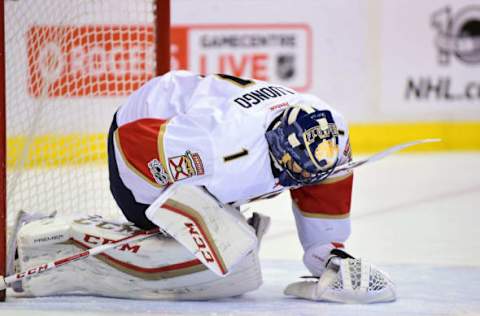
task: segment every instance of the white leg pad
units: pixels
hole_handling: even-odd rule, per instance
[[[112,249],[100,255],[71,263],[23,280],[23,296],[42,296],[72,294],[94,295],[125,298],[150,299],[202,300],[236,296],[257,289],[263,282],[256,248],[242,258],[232,271],[226,277],[219,277],[207,268],[184,247],[173,238],[157,237]],[[32,222],[23,226],[18,233],[19,270],[26,271],[32,267],[93,247],[130,235],[139,229],[131,225],[108,222],[96,216],[73,220],[57,217]]]
[[[257,248],[257,240],[254,229],[249,226],[245,219],[237,210],[230,206],[221,204],[204,190],[194,186],[180,186],[160,207],[148,209],[146,215],[152,222],[161,228],[174,238],[201,261],[205,266],[218,275],[223,276],[228,274],[233,267],[250,252]]]

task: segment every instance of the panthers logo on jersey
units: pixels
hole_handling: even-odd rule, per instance
[[[186,151],[184,155],[175,156],[168,159],[170,172],[175,182],[176,181],[183,180],[195,176],[202,175],[205,173],[202,161],[199,154]]]

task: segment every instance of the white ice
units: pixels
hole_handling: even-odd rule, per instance
[[[16,298],[10,295],[5,303],[0,304],[0,316],[33,315],[37,316],[58,315],[94,316],[114,314],[118,316],[129,315],[331,315],[339,316],[360,315],[457,315],[467,316],[480,315],[480,153],[445,153],[439,154],[396,155],[360,168],[356,171],[352,210],[352,235],[346,246],[350,253],[375,263],[388,272],[397,284],[398,298],[396,302],[370,305],[347,305],[312,302],[282,296],[283,288],[290,282],[296,281],[299,276],[308,274],[301,262],[302,251],[297,240],[293,218],[289,208],[290,201],[287,194],[283,194],[275,199],[251,204],[250,209],[272,216],[272,226],[262,245],[261,254],[264,277],[264,285],[258,290],[239,297],[216,301],[196,302],[148,301],[114,299],[84,296],[78,297]]]

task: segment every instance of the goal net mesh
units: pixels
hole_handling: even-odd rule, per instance
[[[118,216],[119,211],[109,192],[106,147],[107,132],[114,113],[130,93],[155,74],[155,40],[154,23],[155,2],[150,0],[5,0],[6,95],[7,101],[7,216],[10,224],[18,211],[38,212],[66,214],[70,215],[99,214],[109,217]]]

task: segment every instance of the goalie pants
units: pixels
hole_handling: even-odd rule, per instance
[[[145,212],[149,205],[147,204],[138,203],[135,199],[131,190],[127,188],[120,177],[115,155],[114,143],[113,139],[114,133],[118,127],[115,114],[109,130],[108,139],[108,158],[109,172],[110,190],[117,204],[127,219],[138,227],[144,229],[151,229],[157,227],[146,217]]]

